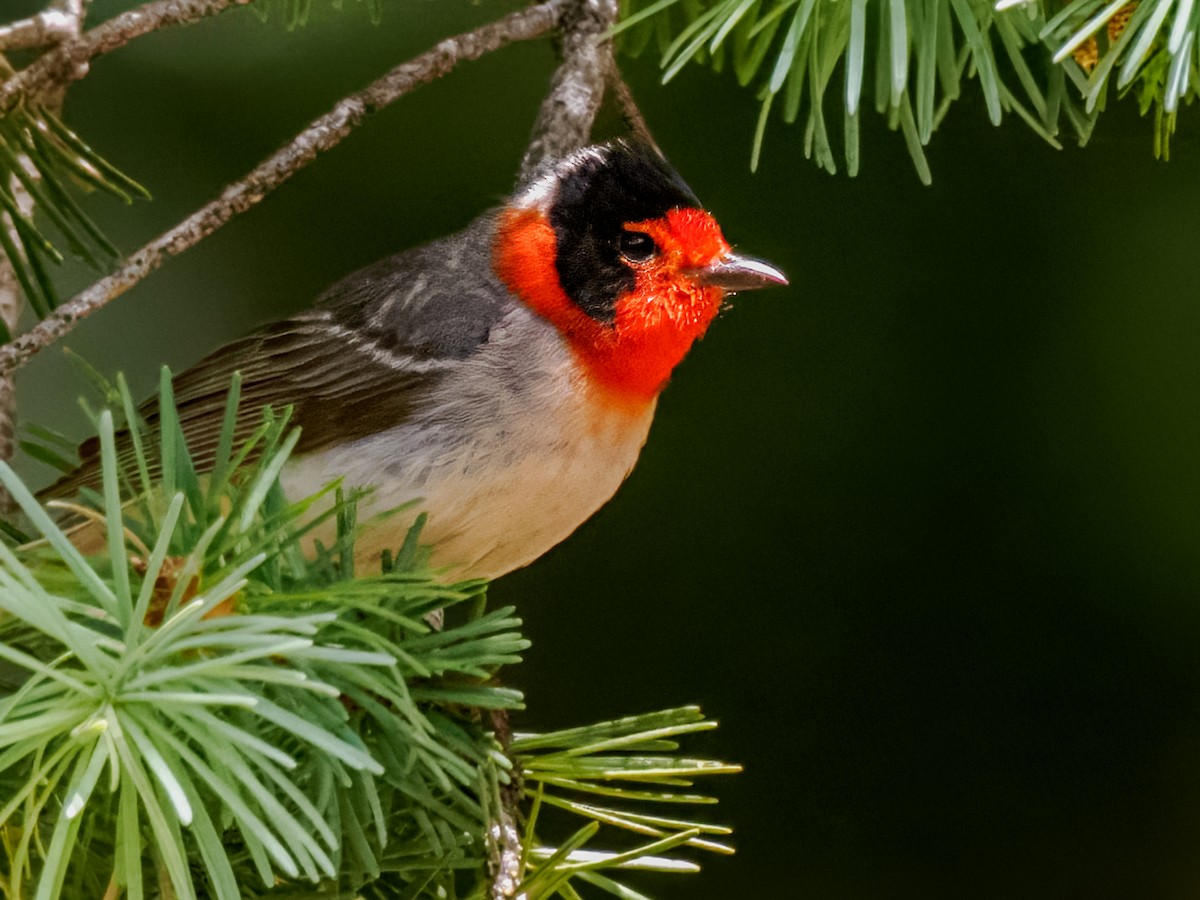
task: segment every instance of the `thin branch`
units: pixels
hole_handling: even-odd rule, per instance
[[[295,138],[244,177],[228,186],[216,199],[127,258],[116,271],[77,294],[39,324],[0,349],[0,375],[11,373],[26,363],[35,354],[72,330],[79,321],[138,283],[166,260],[190,248],[237,214],[250,208],[324,152],[336,147],[368,114],[387,106],[418,87],[450,72],[460,62],[476,59],[511,43],[534,39],[556,28],[561,10],[568,0],[546,0],[471,31],[442,41],[432,49],[400,65],[364,89],[339,101],[331,111],[314,121]]]
[[[10,334],[15,334],[24,305],[24,300],[15,268],[18,262],[5,257],[0,257],[0,318]],[[17,398],[11,373],[4,373],[0,378],[0,460],[10,460],[16,449]],[[18,210],[25,217],[32,215],[34,200],[15,174],[11,179],[10,189]],[[10,214],[6,212],[0,215],[0,228],[4,228],[8,233],[10,245],[20,248],[21,242]],[[7,490],[0,487],[0,511],[7,512],[13,508],[12,499]],[[36,171],[23,154],[18,160],[32,176],[36,177]]]
[[[120,14],[81,35],[76,31],[74,36],[45,53],[29,66],[0,85],[0,110],[8,110],[26,96],[37,96],[61,89],[86,75],[91,60],[125,45],[136,38],[165,27],[190,23],[219,13],[232,6],[244,5],[251,0],[155,0],[140,7]],[[82,13],[87,4],[79,0],[68,0],[67,13],[74,7]]]
[[[0,51],[22,50],[56,44],[78,35],[78,20],[69,13],[56,9],[48,9],[31,17],[0,26]]]
[[[488,857],[491,879],[491,900],[514,900],[520,880],[522,857],[522,842],[517,826],[520,803],[524,793],[522,773],[512,753],[513,733],[507,711],[502,709],[488,712],[493,732],[502,752],[513,764],[508,783],[500,787],[500,807],[497,818],[489,823],[487,835]]]
[[[56,0],[44,11],[28,18],[0,26],[0,52],[49,46],[79,37],[89,0]]]
[[[552,77],[550,90],[541,107],[520,171],[518,187],[528,185],[554,161],[588,143],[595,118],[603,97],[608,74],[613,66],[611,38],[606,37],[618,18],[617,0],[575,0],[564,8],[561,32],[561,62]]]
[[[34,17],[0,28],[0,49],[24,49],[79,38],[90,0],[54,0],[46,10]],[[15,267],[21,262],[5,257],[0,262],[0,317],[9,336],[15,333],[25,304]],[[17,449],[16,431],[18,408],[14,379],[10,372],[0,376],[0,460],[10,460]],[[18,213],[26,218],[32,215],[35,200],[14,173],[10,188]],[[38,95],[56,114],[61,108],[65,87],[56,86],[47,93]],[[21,245],[11,213],[5,212],[0,223],[9,233],[8,245],[15,248]],[[7,489],[0,489],[0,512],[11,512],[14,507],[13,498]],[[18,162],[35,181],[40,175],[26,154],[18,155]],[[7,61],[0,57],[3,69],[8,70]]]
[[[608,74],[608,86],[620,108],[623,118],[635,137],[649,145],[661,153],[640,110],[628,85],[624,80],[614,58]]]
[[[12,458],[16,449],[16,414],[17,406],[14,380],[11,374],[0,375],[0,459],[7,460]],[[0,315],[11,334],[15,332],[22,305],[22,297],[12,261],[6,258],[0,258]],[[15,505],[7,489],[0,488],[0,513],[11,513]]]
[[[24,299],[15,266],[19,263],[5,255],[0,255],[0,319],[10,335],[15,334],[24,305]],[[14,380],[11,373],[0,374],[0,460],[9,461],[17,449],[16,429],[17,417],[17,399]],[[18,178],[13,175],[10,187],[18,209],[27,216],[33,208],[33,200]],[[0,216],[0,228],[7,230],[10,246],[19,248],[21,243],[10,214],[6,212]],[[6,488],[0,487],[0,513],[8,514],[16,508],[13,498]],[[27,157],[20,157],[22,165],[27,161]]]

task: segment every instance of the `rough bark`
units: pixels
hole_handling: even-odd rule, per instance
[[[56,0],[48,9],[36,16],[0,30],[0,49],[20,49],[58,43],[79,37],[90,0]],[[0,460],[9,461],[16,452],[17,399],[12,373],[0,373]],[[24,298],[17,278],[13,260],[4,257],[0,262],[0,317],[10,335],[15,334],[24,306]],[[15,175],[11,185],[12,195],[21,214],[27,218],[33,213],[34,200]],[[39,102],[56,113],[61,110],[66,88],[61,85],[52,85],[36,95]],[[0,226],[8,230],[11,246],[20,246],[11,215],[6,212],[0,219]],[[13,499],[7,490],[0,488],[0,512],[10,512],[14,506]],[[26,156],[20,155],[19,160],[31,177],[37,178],[37,172]]]
[[[617,18],[617,0],[574,0],[563,8],[560,30],[561,62],[552,77],[550,89],[540,109],[520,170],[518,188],[530,184],[558,159],[587,144],[611,73],[614,69],[611,39],[608,35]]]
[[[125,45],[136,38],[165,27],[190,23],[221,12],[232,6],[246,4],[251,0],[157,0],[118,15],[81,35],[78,31],[46,52],[33,63],[0,85],[0,110],[7,110],[27,97],[37,97],[51,94],[86,76],[91,60]],[[80,0],[69,0],[72,6],[80,10],[80,22],[86,5]]]

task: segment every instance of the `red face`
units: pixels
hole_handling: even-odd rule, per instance
[[[701,286],[695,279],[695,273],[708,267],[731,251],[713,217],[701,209],[672,209],[664,217],[625,225],[626,232],[647,234],[657,250],[644,260],[628,260],[636,275],[635,289],[618,298],[616,309],[616,327],[618,331],[650,330],[666,327],[692,332],[691,339],[699,338],[718,309],[724,292],[718,288]]]
[[[695,274],[720,260],[731,251],[714,219],[702,209],[671,209],[663,217],[625,224],[624,261],[634,273],[633,287],[617,296],[613,321],[607,324],[588,315],[564,292],[556,266],[556,238],[554,229],[539,211],[530,209],[505,212],[499,224],[494,263],[497,273],[510,289],[560,330],[597,385],[609,392],[613,401],[639,407],[655,398],[694,341],[701,337],[719,310],[725,292],[719,287],[701,285]],[[645,234],[653,243],[626,239],[637,234]]]

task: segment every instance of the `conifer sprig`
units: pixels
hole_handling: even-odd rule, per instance
[[[64,250],[98,271],[106,270],[120,254],[78,204],[75,193],[101,191],[126,203],[136,198],[149,198],[149,192],[94,151],[53,113],[35,104],[22,103],[0,115],[0,248],[11,263],[27,300],[38,319],[49,315],[58,302],[50,267],[64,262]],[[49,222],[58,241],[50,239],[38,220]],[[0,343],[11,339],[7,326],[0,322]],[[0,58],[0,82],[10,75]]]
[[[173,405],[169,373],[163,371],[156,428],[143,421],[122,378],[112,384],[92,373],[106,405],[96,416],[103,481],[59,522],[4,462],[0,477],[27,517],[25,545],[0,544],[0,895],[14,898],[181,897],[329,896],[490,899],[490,834],[502,814],[502,795],[521,783],[537,789],[522,829],[514,883],[527,898],[578,898],[581,884],[627,899],[643,896],[626,884],[625,870],[696,871],[682,851],[730,852],[719,839],[729,830],[652,808],[664,804],[709,802],[683,789],[697,776],[737,771],[735,766],[676,755],[678,737],[714,726],[691,707],[542,735],[519,735],[506,756],[489,727],[488,711],[522,709],[523,697],[496,679],[527,647],[511,607],[487,611],[483,583],[442,584],[425,567],[419,520],[377,575],[352,572],[355,495],[332,486],[316,497],[289,504],[277,476],[295,440],[283,413],[265,412],[262,426],[243,440],[233,439],[239,383],[232,383],[214,475],[198,477]],[[554,814],[587,820],[567,841],[545,844],[539,831]],[[95,557],[83,556],[79,528],[98,530],[106,550]],[[335,525],[331,546],[310,545],[315,524]],[[435,612],[450,618],[441,629],[428,624]],[[606,836],[636,835],[634,844]]]
[[[838,144],[850,175],[860,166],[859,130],[862,105],[870,99],[892,128],[901,131],[921,179],[932,178],[923,150],[952,103],[962,95],[965,81],[977,80],[989,120],[998,125],[1006,113],[1014,114],[1056,149],[1064,131],[1086,145],[1111,88],[1119,94],[1135,92],[1143,112],[1155,108],[1154,150],[1166,158],[1179,107],[1196,97],[1200,8],[1190,0],[1071,0],[1064,5],[1043,0],[852,0],[623,0],[623,19],[617,28],[630,52],[643,52],[656,39],[666,81],[696,60],[732,72],[742,85],[757,85],[761,111],[752,146],[752,167],[758,163],[770,114],[777,109],[786,123],[804,120],[804,153],[830,172],[836,172]]]

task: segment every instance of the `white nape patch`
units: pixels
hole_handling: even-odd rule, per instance
[[[512,206],[521,209],[537,208],[548,211],[557,196],[559,186],[566,175],[577,169],[587,160],[600,164],[606,163],[611,149],[605,145],[591,145],[575,151],[567,156],[520,194],[513,198]]]

